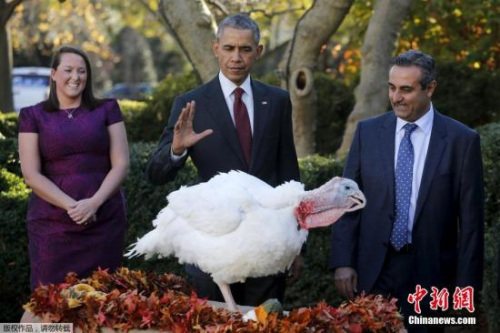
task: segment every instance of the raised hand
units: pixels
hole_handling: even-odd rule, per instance
[[[174,127],[174,133],[172,145],[172,152],[176,155],[180,155],[188,148],[192,146],[207,136],[213,133],[213,129],[209,129],[199,133],[194,132],[193,127],[193,121],[195,113],[195,100],[187,103],[185,107],[182,110],[176,123]]]

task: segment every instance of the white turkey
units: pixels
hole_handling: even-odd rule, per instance
[[[141,238],[125,256],[131,257],[139,255],[166,257],[174,254],[181,263],[196,264],[201,270],[210,274],[219,287],[229,308],[236,311],[237,307],[231,294],[229,284],[237,282],[243,282],[246,278],[266,276],[286,271],[300,251],[308,235],[308,229],[331,225],[345,213],[365,207],[365,198],[355,182],[345,178],[335,177],[316,190],[304,191],[304,185],[295,181],[291,181],[274,188],[255,177],[242,172],[232,171],[215,176],[207,182],[189,187],[182,187],[168,195],[168,205],[160,211],[153,223],[154,229]]]

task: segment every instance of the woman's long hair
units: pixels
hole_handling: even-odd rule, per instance
[[[85,87],[82,93],[82,100],[81,104],[91,110],[92,110],[101,104],[106,100],[96,98],[94,95],[92,85],[92,73],[89,59],[85,52],[76,46],[66,45],[60,47],[54,55],[52,59],[51,68],[57,70],[60,63],[62,54],[67,53],[73,53],[82,57],[85,63],[87,74],[87,79]],[[43,104],[44,110],[50,112],[58,111],[60,107],[58,97],[57,99],[56,85],[51,76],[50,83],[50,90],[48,98]]]

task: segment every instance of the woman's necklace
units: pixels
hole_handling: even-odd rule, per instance
[[[73,114],[77,109],[78,108],[74,108],[70,109],[64,109],[64,110],[67,114],[68,118],[72,119],[73,118]]]

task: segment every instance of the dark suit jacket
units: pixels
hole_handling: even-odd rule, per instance
[[[299,180],[299,170],[293,139],[291,111],[291,105],[288,93],[281,89],[252,80],[252,88],[254,100],[254,125],[251,164],[247,167],[239,142],[236,131],[221,89],[219,80],[216,76],[212,81],[176,98],[173,105],[169,122],[162,135],[159,146],[150,159],[146,169],[147,176],[152,183],[161,184],[174,179],[175,175],[183,165],[187,157],[177,164],[172,163],[170,156],[170,149],[173,138],[173,128],[183,107],[192,100],[196,101],[196,112],[193,124],[195,132],[201,132],[207,129],[213,129],[214,133],[199,142],[188,150],[188,154],[197,168],[200,181],[207,181],[218,173],[233,170],[242,170],[259,178],[272,186],[276,186],[290,180]]]
[[[482,164],[479,135],[464,125],[435,111],[431,136],[417,201],[412,237],[414,264],[413,280],[425,287],[449,287],[452,294],[455,286],[474,286],[477,293],[481,290],[483,270],[483,200]],[[356,130],[343,175],[355,180],[367,197],[367,205],[363,210],[347,215],[333,227],[330,265],[332,269],[344,266],[354,267],[358,274],[358,291],[370,292],[379,276],[390,244],[389,240],[394,219],[394,169],[396,117],[392,111],[381,116],[360,122]]]
[[[251,164],[247,166],[237,135],[236,130],[225,101],[218,77],[211,81],[175,99],[169,122],[162,135],[159,146],[148,162],[146,169],[147,176],[152,183],[162,184],[173,179],[188,157],[174,164],[170,157],[170,150],[173,137],[173,128],[183,107],[193,99],[196,103],[196,112],[193,123],[195,132],[199,133],[207,129],[213,129],[213,133],[189,149],[188,153],[197,169],[199,181],[207,181],[218,173],[233,170],[242,170],[259,178],[272,186],[276,186],[290,180],[299,180],[299,168],[293,138],[291,104],[288,92],[276,87],[271,86],[252,80],[252,89],[254,101],[254,126]],[[201,271],[188,266],[186,270],[192,274],[200,275]]]

